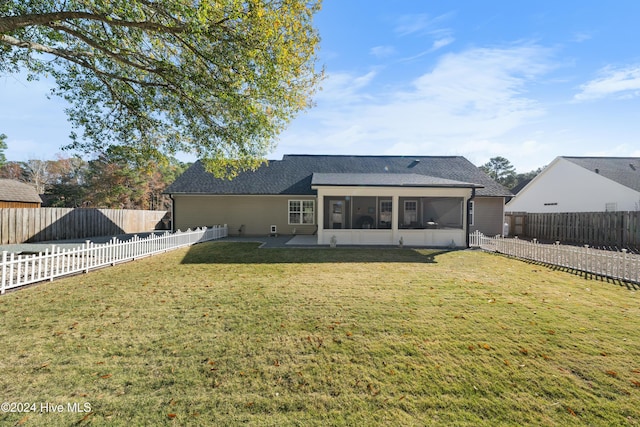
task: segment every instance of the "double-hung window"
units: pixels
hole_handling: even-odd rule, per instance
[[[288,207],[288,223],[292,225],[305,225],[314,224],[315,200],[289,200]]]

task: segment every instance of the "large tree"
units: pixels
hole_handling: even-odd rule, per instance
[[[147,156],[180,151],[193,153],[205,160],[210,170],[220,172],[253,166],[273,148],[274,139],[297,113],[311,105],[311,97],[322,74],[316,68],[316,53],[319,37],[311,22],[321,0],[0,0],[0,73],[17,72],[26,67],[32,77],[51,74],[58,84],[54,92],[69,101],[68,115],[71,122],[82,134],[72,133],[71,148],[100,153],[112,145],[126,145]]]
[[[87,179],[87,199],[93,207],[135,209],[149,209],[148,198],[150,176],[155,169],[155,162],[141,159],[130,147],[114,146],[109,148],[95,159],[88,162]]]
[[[500,156],[491,158],[487,163],[479,167],[481,169],[497,182],[508,188],[512,188],[516,182],[516,172],[514,167],[509,160]]]

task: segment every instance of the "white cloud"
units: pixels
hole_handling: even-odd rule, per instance
[[[403,58],[399,61],[405,62],[412,61],[419,58],[434,52],[454,42],[456,38],[450,37],[445,37],[441,39],[436,39],[432,44],[430,48],[419,53],[405,58]]]
[[[318,102],[346,104],[369,98],[362,90],[368,86],[375,77],[377,73],[373,70],[365,74],[357,75],[346,73],[334,73],[328,74],[326,78],[322,83],[322,90],[317,94],[316,98]]]
[[[328,86],[318,104],[303,120],[295,122],[292,129],[284,134],[278,152],[285,152],[334,153],[408,154],[414,153],[459,154],[477,153],[477,157],[504,155],[509,146],[501,140],[506,134],[544,114],[545,110],[534,100],[527,97],[527,85],[549,70],[550,50],[534,45],[475,49],[441,56],[434,67],[400,89],[382,91],[372,84],[377,76],[375,72],[359,75],[345,73],[329,75]],[[532,148],[530,143],[523,148]]]
[[[592,35],[588,33],[584,32],[577,32],[575,33],[574,33],[571,39],[572,42],[581,43],[585,41],[592,39]]]
[[[443,22],[448,20],[453,16],[452,12],[433,17],[427,14],[402,15],[397,21],[395,32],[401,36],[419,33],[418,34],[424,33],[431,34],[438,29]]]
[[[545,49],[534,46],[523,46],[505,49],[475,49],[456,54],[449,54],[442,57],[434,69],[414,81],[415,90],[410,96],[436,106],[439,111],[444,111],[451,117],[481,118],[485,120],[505,119],[514,115],[538,115],[539,108],[533,101],[523,96],[527,82],[546,71],[548,67],[545,60],[548,53]]]
[[[613,97],[621,99],[626,98],[634,98],[640,96],[640,65],[617,69],[612,67],[607,67],[600,71],[600,77],[590,81],[581,86],[581,92],[574,96],[574,100],[581,101]]]
[[[452,29],[442,25],[452,17],[455,13],[451,12],[432,18],[426,14],[405,15],[399,19],[395,31],[400,36],[416,35],[421,36],[425,36],[433,40],[430,47],[416,54],[411,55],[402,59],[401,61],[411,61],[436,51],[455,42]]]
[[[434,41],[431,50],[431,52],[438,50],[454,42],[456,38],[450,37],[443,37],[445,38],[438,39]]]
[[[391,56],[395,54],[396,52],[395,48],[392,46],[384,45],[380,45],[382,46],[376,46],[370,49],[370,54],[376,57],[377,58],[383,58]]]

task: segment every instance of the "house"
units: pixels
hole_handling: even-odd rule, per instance
[[[218,179],[206,172],[201,162],[196,162],[164,191],[172,197],[174,229],[183,229],[216,224],[228,224],[230,235],[265,235],[272,233],[291,235],[317,235],[317,243],[326,245],[334,241],[338,244],[379,245],[398,244],[401,238],[405,245],[426,246],[467,246],[469,232],[479,230],[488,235],[502,234],[505,198],[511,196],[510,192],[490,178],[465,158],[458,156],[385,156],[285,155],[282,160],[269,161],[254,171],[242,172],[232,180]]]
[[[506,204],[505,211],[510,212],[542,213],[577,212],[631,211],[640,209],[640,158],[634,157],[576,157],[560,156],[555,159],[539,174],[517,193],[515,197]]]
[[[40,208],[42,201],[40,197],[33,186],[19,181],[8,179],[0,179],[0,208]]]

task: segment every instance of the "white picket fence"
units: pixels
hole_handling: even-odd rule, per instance
[[[159,234],[152,234],[145,238],[134,237],[129,240],[121,241],[114,237],[110,242],[98,244],[87,241],[80,247],[69,249],[54,246],[51,250],[31,255],[17,255],[3,250],[0,266],[1,270],[0,294],[4,294],[7,290],[46,280],[54,281],[54,278],[83,272],[168,251],[193,244],[227,237],[228,229],[227,224],[223,226],[217,226],[184,231],[179,230],[174,233],[166,232]]]
[[[640,255],[629,253],[625,248],[621,251],[610,251],[591,248],[587,245],[579,246],[562,245],[557,242],[553,244],[545,244],[535,241],[527,241],[516,238],[488,237],[477,231],[470,235],[470,247],[478,247],[487,251],[500,253],[518,258],[556,266],[631,283],[640,283]]]

